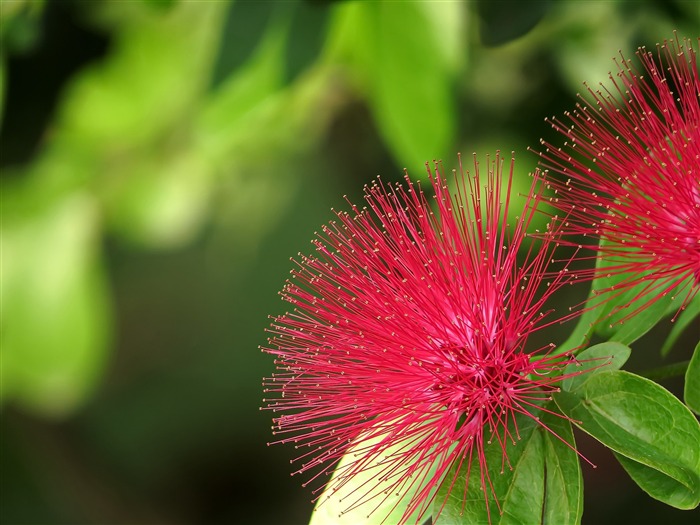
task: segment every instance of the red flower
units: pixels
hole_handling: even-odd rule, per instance
[[[588,89],[595,105],[579,104],[573,114],[567,114],[572,124],[567,124],[555,118],[549,123],[568,140],[561,149],[543,141],[546,148],[543,165],[567,177],[563,181],[550,177],[548,184],[557,191],[552,203],[568,220],[565,230],[571,234],[598,235],[605,241],[599,246],[592,238],[588,247],[597,251],[605,264],[599,274],[619,276],[621,281],[614,289],[617,294],[640,284],[638,298],[645,297],[642,308],[666,294],[684,295],[684,305],[698,292],[700,281],[700,83],[696,53],[688,39],[681,43],[676,39],[657,46],[657,56],[641,47],[637,53],[645,70],[641,74],[621,55],[616,80],[611,73],[612,88]]]
[[[451,194],[441,172],[429,172],[437,206],[434,212],[418,183],[390,188],[379,180],[366,189],[367,208],[352,207],[352,214],[337,212],[338,221],[325,226],[314,242],[318,255],[301,258],[282,294],[295,310],[273,320],[267,352],[276,356],[277,373],[265,381],[266,392],[274,394],[265,407],[279,414],[273,420],[277,443],[294,443],[302,452],[297,473],[316,471],[313,479],[332,471],[336,462],[352,445],[358,456],[331,480],[332,488],[341,489],[357,474],[373,472],[372,480],[348,494],[348,509],[366,503],[369,514],[389,494],[419,486],[401,520],[404,524],[412,513],[425,514],[451,466],[478,458],[484,497],[488,500],[490,487],[484,450],[489,441],[505,450],[517,413],[534,418],[562,378],[561,370],[573,358],[553,355],[554,344],[531,352],[524,349],[530,333],[555,322],[543,308],[550,295],[570,279],[567,271],[546,271],[555,242],[553,233],[531,243],[524,264],[515,260],[541,194],[531,194],[525,211],[510,234],[507,223],[513,165],[511,161],[507,190],[501,191],[502,158],[489,161],[485,191],[476,160],[474,174],[454,174],[456,194]]]

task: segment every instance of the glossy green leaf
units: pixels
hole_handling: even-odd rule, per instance
[[[519,440],[507,444],[508,461],[504,466],[501,446],[494,442],[486,448],[486,455],[490,479],[497,502],[489,488],[489,507],[486,506],[478,460],[473,458],[467,487],[465,487],[468,465],[462,465],[460,472],[456,473],[457,466],[447,475],[436,497],[434,507],[436,511],[444,504],[437,520],[437,525],[464,524],[543,524],[574,525],[580,522],[583,505],[583,488],[580,467],[571,426],[567,419],[543,410],[541,414],[541,426],[531,417],[517,416]],[[552,405],[546,409],[557,408]]]
[[[616,342],[608,342],[595,345],[585,350],[576,356],[577,362],[567,366],[563,375],[578,373],[579,375],[568,377],[562,381],[562,388],[569,391],[574,390],[580,386],[592,376],[592,374],[603,371],[619,370],[629,358],[631,351],[629,347]]]
[[[604,301],[603,307],[597,309],[598,321],[595,325],[595,330],[601,337],[626,344],[630,344],[641,337],[666,316],[669,308],[676,300],[669,295],[658,298],[653,297],[654,292],[647,292],[648,287],[653,286],[650,281],[645,281],[619,294],[616,290],[621,282],[630,277],[627,275],[618,275],[611,277],[602,277],[593,282],[593,290],[614,290],[610,292],[605,292],[598,298]]]
[[[700,424],[684,404],[661,386],[649,380],[624,371],[596,372],[574,390],[555,394],[555,401],[565,414],[579,423],[580,428],[619,454],[657,472],[652,475],[646,472],[640,473],[643,469],[632,467],[636,476],[631,476],[653,497],[679,508],[687,509],[696,507],[700,500]],[[664,480],[660,483],[649,482],[651,478]],[[675,487],[670,492],[669,486]]]
[[[575,441],[571,424],[568,420],[545,412],[541,419],[543,424],[547,426],[552,432],[540,428],[536,431],[543,435],[545,451],[545,495],[542,512],[542,525],[575,525],[580,523],[583,510],[583,482],[579,458],[577,453],[574,449]]]
[[[698,330],[697,323],[694,323],[700,314],[700,293],[698,293],[687,305],[684,310],[680,312],[676,318],[674,319],[673,326],[668,336],[661,349],[661,355],[666,357],[677,340],[687,327],[691,326],[696,328],[696,332]]]
[[[649,495],[671,506],[682,509],[689,509],[697,506],[697,501],[686,487],[675,479],[659,471],[614,452],[615,457],[620,463],[631,478]]]
[[[537,424],[531,417],[517,417],[520,440],[516,442],[508,442],[506,449],[509,463],[512,469],[503,464],[502,449],[496,441],[487,447],[485,453],[493,492],[487,487],[489,503],[487,508],[478,458],[473,457],[467,481],[467,470],[469,466],[466,461],[457,473],[457,465],[448,473],[436,497],[434,507],[436,511],[444,504],[435,525],[452,525],[467,523],[477,525],[500,525],[522,523],[534,524],[540,522],[545,491],[544,480],[545,456],[545,445],[541,431],[537,431]],[[449,489],[454,478],[454,486]]]
[[[605,274],[606,267],[620,265],[623,261],[620,256],[613,259],[599,258],[596,263],[596,270],[600,276],[593,281],[587,306],[590,310],[580,322],[590,327],[599,335],[607,340],[620,342],[628,345],[640,338],[671,312],[682,305],[682,298],[671,293],[659,294],[655,288],[665,289],[665,283],[661,281],[647,280],[641,281],[635,286],[628,288],[626,282],[632,277],[628,274]],[[601,246],[610,242],[602,239]],[[635,274],[634,279],[641,277]]]
[[[92,391],[101,376],[107,355],[110,317],[105,276],[100,271],[97,233],[99,220],[94,200],[86,194],[73,194],[44,209],[20,216],[4,217],[2,228],[3,255],[1,324],[2,328],[2,366],[0,372],[1,398],[46,416],[62,416],[68,414],[83,402]],[[22,200],[25,196],[13,193],[14,198]]]
[[[599,277],[592,282],[590,291],[585,306],[585,308],[569,338],[559,347],[559,352],[569,351],[571,350],[576,351],[587,344],[594,332],[599,332],[601,329],[600,324],[603,318],[609,315],[610,311],[614,306],[613,302],[609,300],[609,297],[601,297],[601,290],[604,290],[611,285],[609,277]],[[596,271],[600,272],[605,263],[603,259],[598,258],[595,265]],[[601,243],[606,242],[601,239]]]
[[[661,320],[667,316],[666,311],[675,300],[669,296],[660,298],[646,305],[630,318],[624,319],[631,312],[640,307],[644,301],[648,301],[648,297],[638,299],[630,302],[630,306],[611,316],[598,325],[600,328],[599,333],[610,340],[630,344],[643,336]],[[632,296],[635,291],[631,291],[628,295]]]
[[[685,376],[684,397],[686,404],[695,412],[700,414],[700,341],[696,346]]]

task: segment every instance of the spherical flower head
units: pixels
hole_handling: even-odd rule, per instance
[[[507,466],[506,444],[518,440],[516,414],[538,419],[572,357],[553,354],[553,345],[526,351],[528,335],[558,320],[543,309],[549,296],[570,280],[566,269],[547,270],[557,238],[553,229],[524,248],[525,234],[542,195],[532,192],[523,213],[510,228],[507,223],[514,163],[502,182],[502,158],[489,159],[485,184],[475,157],[475,172],[453,171],[453,193],[438,166],[429,171],[435,207],[417,182],[391,187],[379,180],[366,189],[366,207],[351,206],[351,213],[337,212],[337,220],[324,227],[314,242],[316,255],[302,256],[281,295],[295,310],[273,320],[268,348],[262,349],[276,357],[277,372],[263,383],[270,397],[264,407],[276,413],[273,429],[280,443],[293,443],[301,452],[298,473],[313,471],[321,486],[338,461],[352,446],[354,458],[330,480],[330,489],[341,491],[358,475],[370,473],[370,481],[347,490],[347,509],[365,504],[369,515],[390,494],[414,490],[400,523],[405,523],[411,515],[422,518],[431,507],[438,486],[447,479],[452,464],[479,465],[484,499],[491,497],[485,450],[488,445],[500,447]]]
[[[616,77],[610,74],[612,87],[587,88],[593,103],[583,101],[572,114],[567,114],[569,124],[555,118],[550,121],[554,129],[567,137],[562,148],[543,141],[546,149],[541,155],[545,167],[564,176],[563,180],[550,175],[548,182],[556,194],[551,203],[567,219],[566,232],[590,237],[589,247],[600,252],[599,270],[590,276],[620,276],[611,296],[637,285],[642,307],[667,294],[682,296],[684,306],[700,290],[700,83],[696,53],[690,40],[680,42],[677,38],[657,46],[656,54],[641,47],[637,53],[643,65],[641,73],[621,54]],[[596,236],[603,238],[599,247],[595,240]]]

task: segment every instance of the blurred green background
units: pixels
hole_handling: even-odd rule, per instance
[[[1,181],[2,240],[0,520],[3,524],[304,524],[311,511],[311,492],[290,476],[293,447],[270,446],[270,413],[261,412],[261,378],[272,373],[272,359],[260,352],[269,316],[285,310],[277,294],[291,269],[290,257],[311,250],[312,233],[333,216],[330,207],[344,207],[343,194],[359,203],[363,185],[380,173],[386,180],[399,180],[405,167],[415,177],[425,176],[424,162],[440,158],[453,168],[458,150],[471,162],[471,152],[514,151],[522,188],[537,158],[525,148],[552,134],[543,118],[572,108],[582,81],[605,81],[618,48],[630,57],[638,45],[652,46],[674,33],[695,38],[700,31],[700,4],[697,0],[401,2],[113,0],[72,1],[0,0]],[[579,435],[583,451],[600,469],[586,468],[584,523],[690,523],[694,517],[647,499],[612,460],[612,454]],[[663,337],[663,326],[646,337]]]

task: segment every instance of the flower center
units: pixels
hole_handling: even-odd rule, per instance
[[[464,348],[443,349],[442,366],[435,369],[435,381],[431,390],[439,395],[441,404],[450,412],[459,416],[457,429],[477,413],[484,412],[489,416],[511,405],[519,387],[522,383],[525,376],[532,371],[528,354],[514,354],[510,352],[505,353],[494,348],[478,356],[479,352]]]

